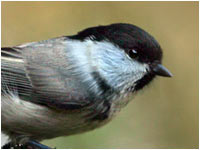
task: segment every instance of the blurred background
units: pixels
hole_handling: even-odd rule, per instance
[[[198,77],[199,35],[199,15],[199,1],[194,2],[2,2],[2,30],[1,42],[2,46],[13,46],[28,42],[37,41],[64,35],[72,35],[85,28],[98,25],[104,25],[118,22],[122,22],[134,24],[144,29],[153,35],[158,41],[163,49],[164,53],[163,63],[173,74],[174,78],[162,78],[158,77],[152,84],[134,98],[127,107],[123,109],[115,119],[105,126],[90,132],[74,136],[64,137],[43,141],[43,143],[49,146],[59,148],[131,148],[192,148],[198,148],[198,135],[199,131],[198,118],[198,85],[199,81]]]

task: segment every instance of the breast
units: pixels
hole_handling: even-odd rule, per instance
[[[21,137],[28,137],[39,141],[40,140],[54,138],[60,136],[64,136],[76,134],[92,130],[96,128],[100,127],[104,125],[113,119],[116,115],[130,100],[129,96],[125,95],[121,96],[117,98],[112,96],[112,99],[106,100],[101,100],[100,103],[95,103],[83,109],[71,110],[54,109],[49,107],[47,107],[26,101],[22,100],[15,95],[3,95],[2,98],[2,130],[9,135],[14,138],[19,137],[17,136],[24,135]]]

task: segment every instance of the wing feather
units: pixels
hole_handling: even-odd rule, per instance
[[[64,55],[65,55],[60,46],[56,49],[57,48],[51,45],[55,44],[47,44],[51,46],[47,47],[42,43],[38,43],[38,45],[24,47],[2,48],[1,54],[2,54],[1,60],[2,90],[2,94],[9,93],[10,91],[18,94],[19,97],[23,100],[31,101],[31,102],[44,105],[51,107],[55,107],[65,109],[78,109],[82,108],[86,106],[90,103],[87,99],[86,95],[81,94],[80,90],[71,90],[73,89],[77,89],[79,88],[75,80],[73,77],[67,78],[60,72],[59,68],[66,67],[66,63],[61,59],[65,59]],[[61,55],[59,61],[56,61],[52,58],[57,54]],[[58,69],[56,67],[59,63]]]

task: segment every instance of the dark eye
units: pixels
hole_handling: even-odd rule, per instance
[[[129,52],[129,56],[134,59],[135,59],[139,56],[138,55],[137,51],[133,49],[134,50],[130,50]]]

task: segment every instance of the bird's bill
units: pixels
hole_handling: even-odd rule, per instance
[[[166,68],[162,65],[160,64],[156,65],[153,69],[154,73],[157,75],[165,77],[172,77],[173,76],[171,72]]]

